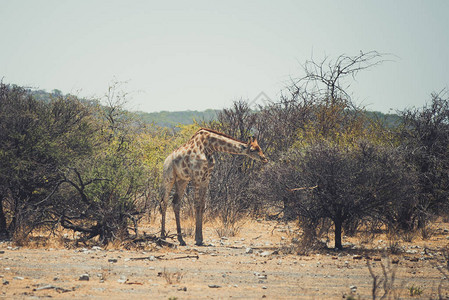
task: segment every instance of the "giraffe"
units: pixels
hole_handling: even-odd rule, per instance
[[[202,227],[206,193],[215,161],[213,155],[216,152],[223,152],[240,155],[245,155],[255,160],[266,164],[268,160],[263,153],[255,138],[250,138],[248,143],[241,142],[225,134],[206,128],[201,128],[182,146],[173,152],[165,159],[163,167],[162,190],[163,192],[161,206],[161,237],[165,238],[166,233],[165,228],[166,212],[169,200],[169,196],[172,189],[175,188],[175,192],[172,200],[172,204],[176,220],[177,236],[180,245],[187,245],[183,240],[180,219],[180,215],[181,201],[188,183],[191,181],[194,187],[195,215],[195,245],[203,245],[203,240]]]

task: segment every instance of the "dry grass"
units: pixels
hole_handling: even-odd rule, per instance
[[[225,223],[219,218],[218,218],[213,222],[214,224],[215,231],[219,238],[226,237],[233,237],[237,236],[240,232],[242,227],[244,226],[247,221],[248,220],[239,220],[238,222],[230,223]]]
[[[183,219],[181,221],[183,236],[186,237],[194,237],[195,231],[195,217],[192,215],[188,215]]]
[[[31,233],[22,233],[22,231],[17,231],[12,240],[13,240],[15,246],[25,247],[33,249],[44,248],[55,248],[53,249],[71,248],[75,247],[76,236],[73,232],[59,228],[55,228],[51,231],[44,229],[36,230]]]
[[[178,271],[174,272],[170,272],[165,269],[167,268],[164,268],[162,272],[159,274],[161,274],[160,276],[164,278],[168,284],[172,285],[173,284],[179,284],[184,276],[182,272]]]

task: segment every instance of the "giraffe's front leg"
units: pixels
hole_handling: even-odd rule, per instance
[[[180,180],[175,183],[176,190],[175,194],[174,194],[172,202],[173,208],[175,215],[176,224],[177,228],[177,237],[179,242],[181,246],[185,246],[186,244],[182,236],[182,231],[180,219],[180,211],[182,199],[187,185],[188,181]]]
[[[173,186],[174,182],[172,181],[167,180],[164,184],[162,190],[162,197],[163,197],[160,204],[161,214],[161,239],[165,239],[166,237],[166,229],[165,231],[166,223],[166,212],[168,204],[170,192]]]
[[[160,210],[161,208],[161,239],[165,239],[166,237],[165,225],[166,221],[166,215],[167,205],[165,201],[163,200],[162,199]]]
[[[195,208],[196,220],[195,239],[196,243],[195,244],[199,246],[203,245],[203,231],[202,233],[203,218],[205,206],[205,196],[207,188],[207,185],[201,185],[195,188]]]
[[[177,237],[179,242],[181,246],[185,246],[186,244],[182,236],[182,230],[180,220],[180,200],[178,194],[175,194],[173,197],[172,203],[175,216],[176,223],[177,229]]]

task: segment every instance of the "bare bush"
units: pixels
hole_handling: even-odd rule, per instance
[[[388,257],[386,266],[383,262],[380,262],[381,268],[381,275],[376,275],[373,269],[369,260],[366,261],[368,269],[373,281],[372,287],[372,291],[371,295],[373,300],[377,299],[378,294],[381,286],[383,290],[383,293],[380,299],[400,299],[400,291],[401,287],[397,287],[395,283],[396,279],[397,264],[392,264],[391,260]]]
[[[226,154],[218,154],[209,187],[209,199],[208,208],[211,218],[219,218],[222,224],[227,228],[231,228],[243,218],[247,216],[250,209],[256,204],[251,202],[248,190],[250,183],[256,176],[255,171],[261,166],[240,156],[232,156],[231,158]],[[218,123],[211,124],[217,129],[242,141],[248,140],[252,135],[251,131],[256,121],[256,117],[255,113],[251,111],[247,103],[242,101],[234,103],[233,109],[226,109],[218,115]]]
[[[437,94],[432,94],[432,102],[421,108],[408,109],[402,112],[403,124],[399,132],[399,136],[405,153],[409,162],[415,166],[418,172],[418,185],[419,201],[411,209],[409,220],[405,220],[410,228],[418,227],[425,228],[427,223],[435,215],[439,215],[447,211],[449,207],[449,136],[449,102],[447,90]]]
[[[272,200],[280,206],[284,205],[285,210],[302,220],[304,226],[315,228],[325,220],[332,220],[335,236],[335,247],[341,249],[341,235],[343,227],[347,223],[378,226],[379,221],[385,224],[391,221],[395,215],[396,201],[413,201],[413,172],[409,171],[402,162],[400,154],[393,149],[377,146],[366,141],[362,141],[355,145],[343,147],[324,141],[316,143],[301,151],[293,151],[287,156],[266,170],[257,185],[266,186],[275,192],[266,194],[274,196]],[[293,187],[304,187],[294,192],[290,192]]]

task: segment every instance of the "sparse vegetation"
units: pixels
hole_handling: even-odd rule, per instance
[[[416,296],[420,296],[423,292],[423,291],[422,287],[417,286],[413,285],[409,287],[408,286],[409,294],[409,295],[413,297]]]
[[[240,230],[242,223],[242,221],[230,224],[224,224],[219,221],[218,220],[215,230],[217,234],[220,238],[225,237],[232,237],[237,236]]]

